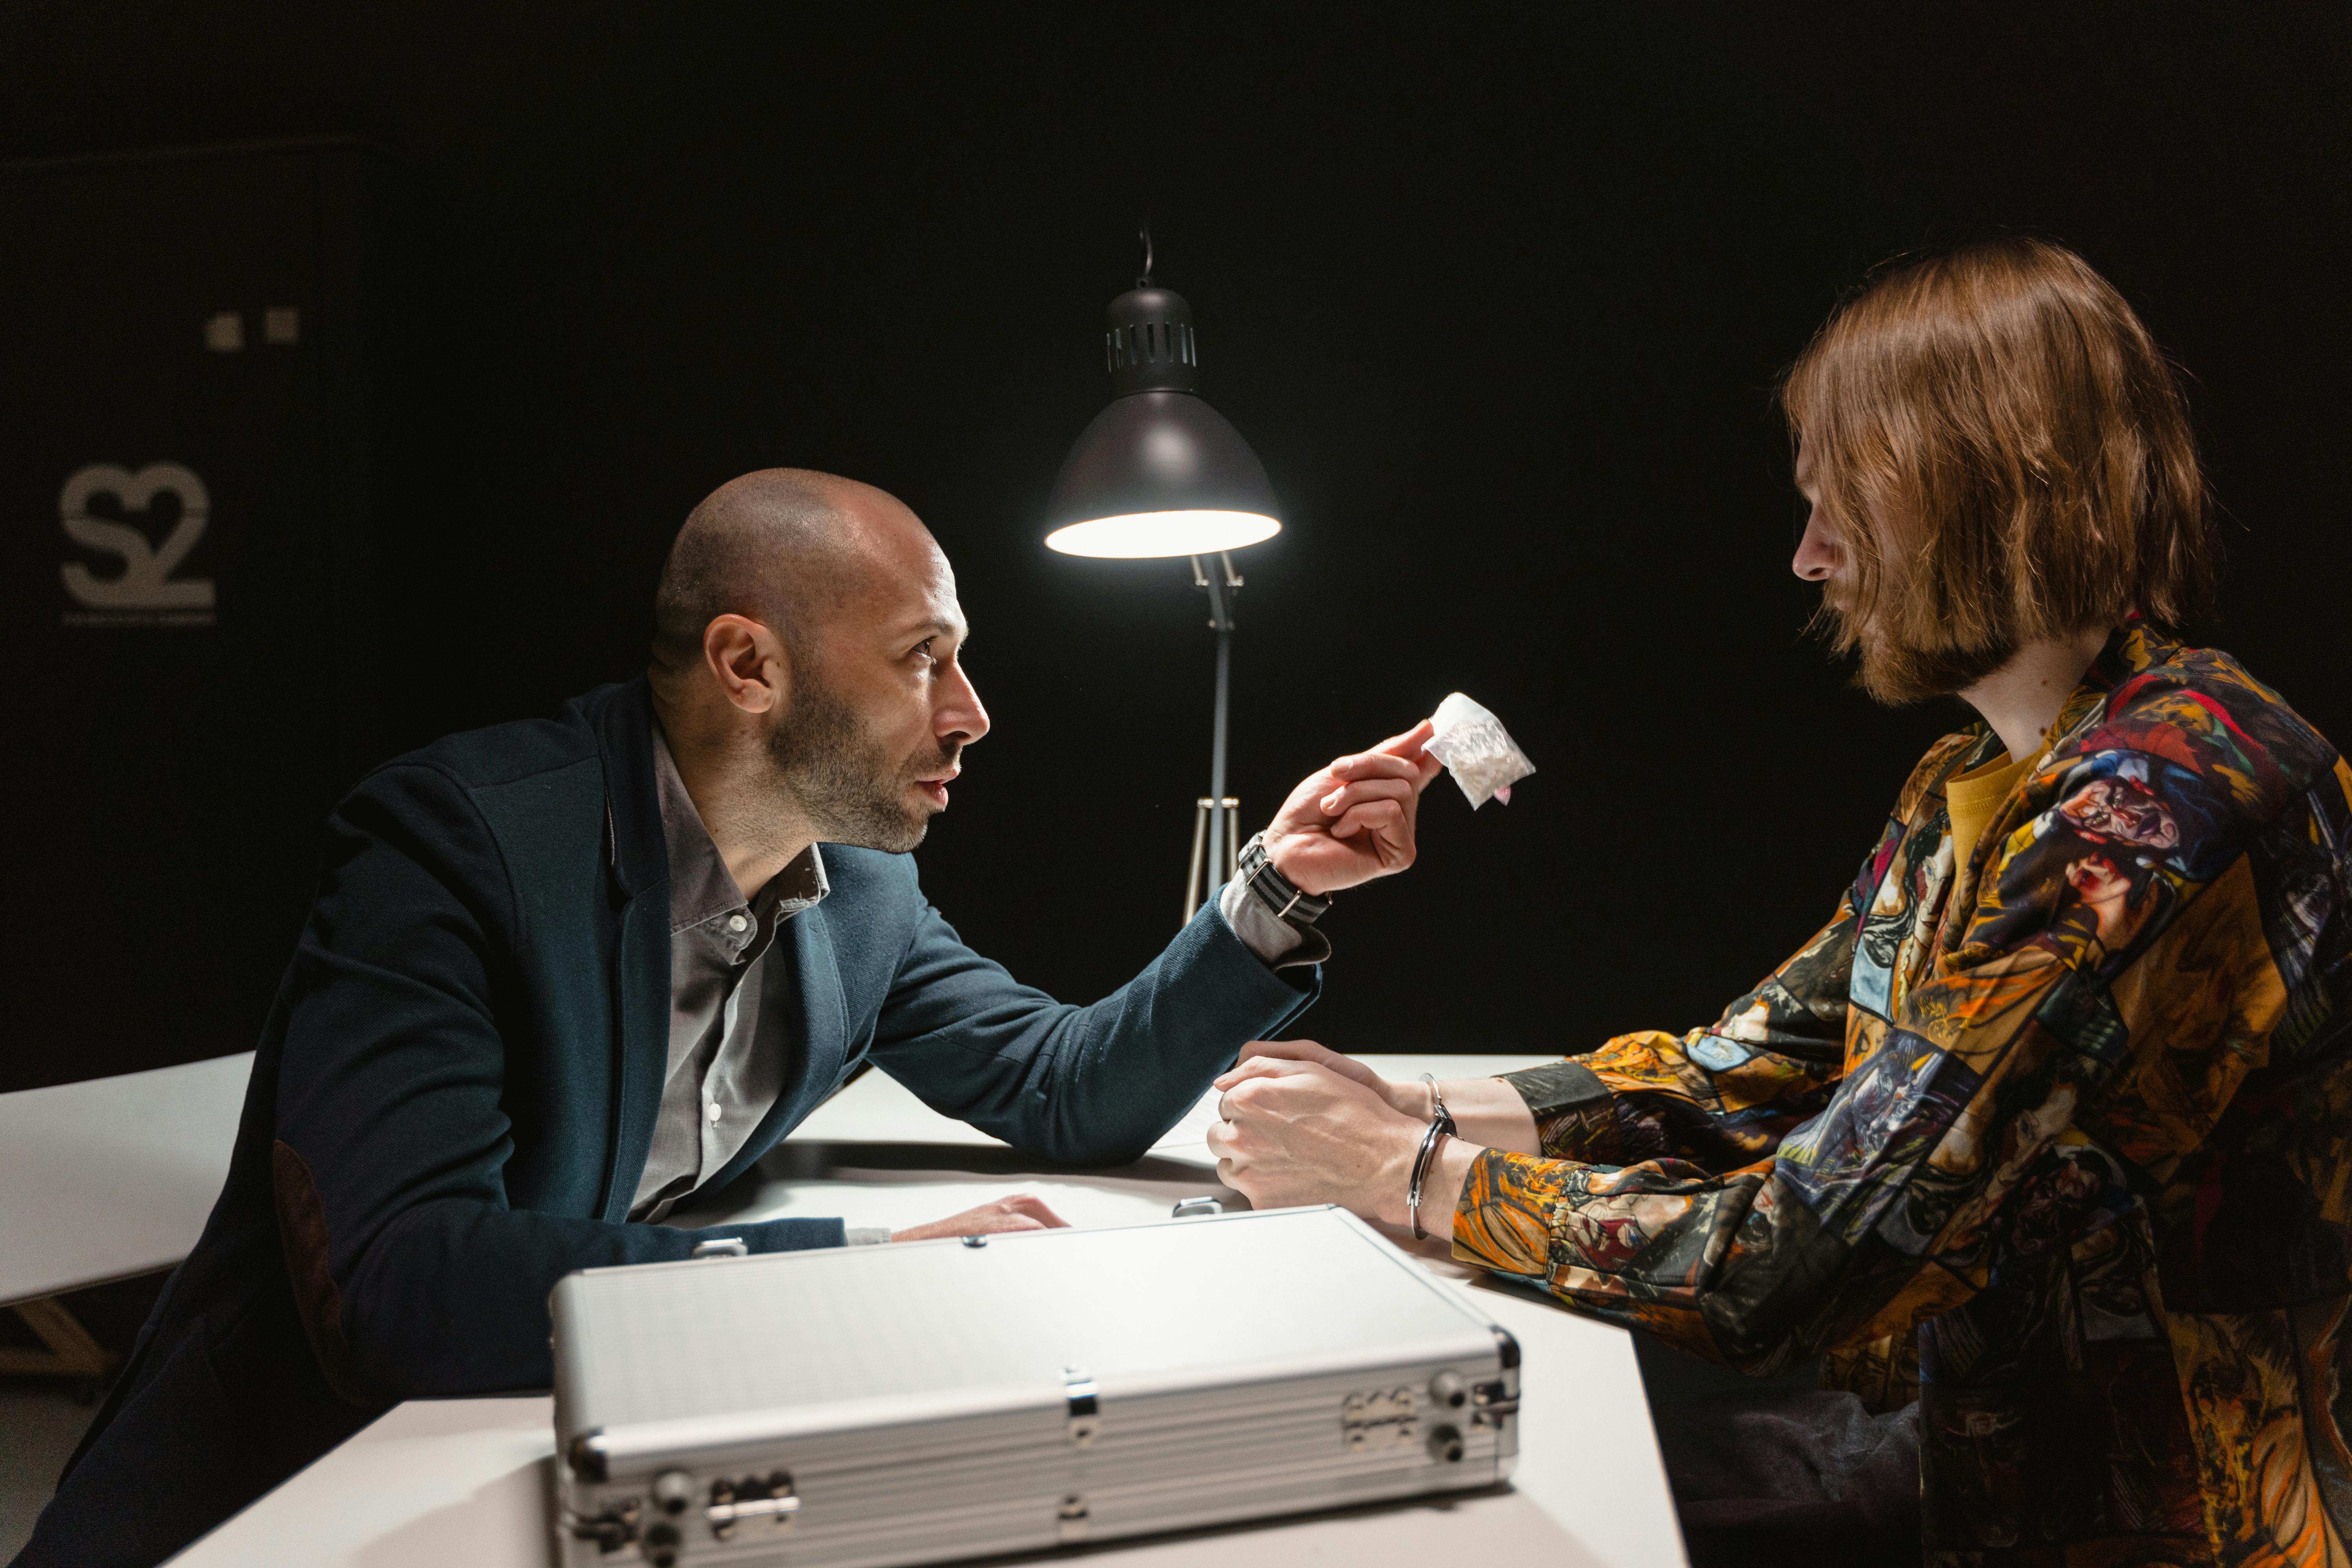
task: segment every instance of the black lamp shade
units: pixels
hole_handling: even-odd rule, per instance
[[[1235,428],[1197,395],[1197,353],[1188,304],[1170,290],[1142,287],[1112,301],[1105,345],[1116,396],[1081,435],[1061,469],[1047,504],[1048,544],[1071,553],[1132,557],[1203,553],[1259,542],[1279,530],[1277,504],[1263,465]]]

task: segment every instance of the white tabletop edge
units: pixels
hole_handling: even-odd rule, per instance
[[[1344,1559],[1362,1568],[1415,1568],[1460,1551],[1538,1555],[1554,1568],[1667,1568],[1686,1561],[1629,1334],[1622,1329],[1555,1307],[1532,1289],[1458,1278],[1461,1271],[1432,1266],[1518,1339],[1532,1387],[1522,1411],[1521,1458],[1510,1489],[1343,1518],[1307,1517],[1205,1536],[1105,1542],[1086,1554],[1132,1568],[1280,1568],[1307,1559]],[[552,1557],[546,1510],[553,1444],[550,1399],[530,1395],[404,1403],[172,1559],[184,1568],[380,1568],[462,1561],[489,1568],[547,1568]],[[924,1117],[943,1121],[880,1073],[844,1092],[847,1113],[898,1137],[821,1140],[940,1146],[947,1170],[859,1172],[798,1182],[805,1201],[830,1205],[974,1201],[990,1187],[1033,1190],[1060,1184],[1097,1194],[1081,1225],[1165,1218],[1167,1191],[1182,1183],[1086,1173],[967,1174],[951,1167],[956,1149],[995,1139],[938,1140]],[[1457,1058],[1366,1058],[1387,1076],[1472,1076],[1550,1062],[1548,1057]],[[1618,1415],[1607,1429],[1591,1418],[1601,1410]]]

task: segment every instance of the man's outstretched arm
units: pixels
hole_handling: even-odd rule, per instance
[[[1210,901],[1134,981],[1087,1007],[1061,1004],[967,947],[936,910],[926,906],[876,1030],[873,1058],[934,1108],[1059,1163],[1122,1164],[1139,1157],[1193,1104],[1249,1039],[1282,1029],[1310,1005],[1319,987],[1319,970],[1262,937],[1266,921],[1234,889]],[[1409,868],[1414,858],[1418,798],[1440,766],[1423,751],[1426,723],[1311,773],[1290,795],[1265,834],[1269,862],[1297,889],[1324,896]],[[1086,868],[1076,868],[1072,886],[1083,887]]]

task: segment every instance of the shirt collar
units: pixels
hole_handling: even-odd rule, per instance
[[[771,911],[780,920],[818,903],[830,892],[829,880],[819,847],[814,844],[793,859],[751,900],[745,900],[702,821],[681,776],[657,720],[653,726],[656,791],[670,871],[670,926],[674,935],[729,913],[750,912],[756,902],[763,922]]]
[[[828,876],[819,846],[813,844],[779,872],[761,890],[759,902],[773,904],[781,919],[817,904],[830,893]]]

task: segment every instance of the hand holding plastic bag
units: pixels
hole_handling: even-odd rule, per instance
[[[1458,690],[1446,696],[1432,719],[1434,734],[1423,749],[1447,766],[1475,810],[1491,797],[1509,804],[1511,785],[1536,772],[1535,766],[1515,742],[1495,714]]]

